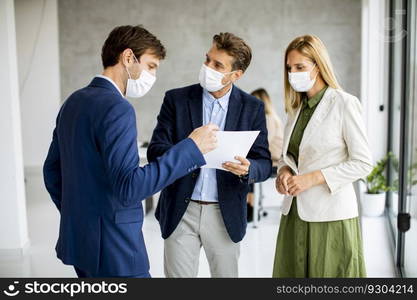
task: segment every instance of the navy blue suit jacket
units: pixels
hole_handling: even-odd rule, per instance
[[[224,131],[238,131],[261,130],[247,157],[251,163],[248,176],[244,179],[229,172],[221,170],[216,171],[219,204],[225,225],[231,239],[235,242],[242,240],[246,232],[247,220],[247,213],[246,198],[250,183],[265,181],[271,174],[272,164],[268,144],[264,105],[261,101],[234,86],[229,101]],[[199,84],[172,90],[166,93],[148,150],[147,155],[149,161],[155,161],[179,141],[188,135],[196,128],[202,125],[203,119],[202,88]],[[163,238],[168,238],[176,228],[187,208],[201,169],[197,170],[179,179],[162,191],[156,211],[156,217],[159,221]]]
[[[137,132],[135,111],[132,106],[108,80],[96,77],[88,86],[75,92],[65,101],[58,115],[51,145],[44,166],[44,179],[46,187],[61,216],[60,221],[59,237],[56,246],[57,256],[66,264],[73,265],[96,276],[148,276],[149,264],[142,233],[143,211],[141,200],[155,193],[184,175],[205,164],[204,158],[194,142],[186,137],[158,159],[144,167],[139,167],[139,159],[137,145]]]

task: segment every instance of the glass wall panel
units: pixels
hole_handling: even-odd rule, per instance
[[[406,91],[407,110],[406,127],[404,139],[404,143],[407,148],[404,159],[405,187],[406,192],[404,198],[405,202],[403,207],[406,213],[410,214],[410,229],[404,233],[403,258],[403,264],[404,276],[409,277],[417,277],[417,100],[417,46],[416,42],[417,34],[417,23],[416,19],[417,9],[416,1],[408,0],[408,31],[407,56],[408,58],[406,66],[407,70]]]

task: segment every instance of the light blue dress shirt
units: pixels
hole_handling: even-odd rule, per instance
[[[221,98],[217,99],[210,94],[206,89],[203,89],[203,125],[210,123],[216,124],[221,130],[224,130],[230,95],[234,86]],[[191,199],[210,202],[218,202],[218,194],[216,173],[216,169],[201,168],[201,171],[196,183]]]

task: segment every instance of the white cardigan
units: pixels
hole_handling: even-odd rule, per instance
[[[328,87],[309,122],[304,132],[299,151],[298,169],[291,155],[287,155],[289,140],[301,109],[300,107],[294,116],[289,116],[284,132],[283,154],[279,160],[278,170],[284,166],[289,166],[295,174],[305,174],[313,171],[321,170],[327,184],[315,186],[297,195],[297,203],[298,213],[301,219],[310,222],[317,222],[334,221],[358,217],[358,208],[356,196],[352,183],[368,175],[372,169],[372,160],[361,112],[361,104],[356,97],[343,91]],[[293,196],[285,196],[282,208],[282,214],[287,215],[291,206]]]

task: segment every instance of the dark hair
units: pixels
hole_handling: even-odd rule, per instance
[[[116,65],[118,63],[120,54],[126,49],[128,48],[132,50],[138,60],[148,49],[154,55],[160,59],[164,59],[166,55],[166,50],[160,41],[151,33],[140,25],[135,26],[127,25],[125,26],[118,26],[111,31],[102,48],[102,63],[104,68]]]
[[[257,98],[261,100],[268,99],[270,99],[270,97],[266,90],[263,88],[259,88],[251,92],[251,95],[256,97]]]
[[[225,32],[227,33],[221,33],[214,35],[213,40],[219,50],[224,50],[229,55],[233,57],[234,59],[232,66],[232,70],[239,70],[245,71],[248,67],[251,61],[252,56],[251,49],[244,40],[238,37],[231,33]]]

